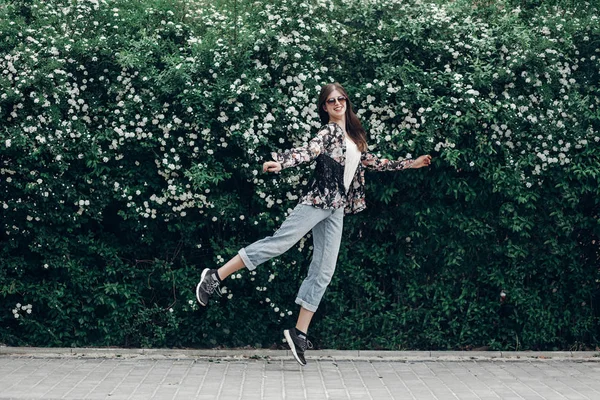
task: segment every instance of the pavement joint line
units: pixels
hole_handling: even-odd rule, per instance
[[[283,360],[292,356],[291,351],[287,350],[252,349],[153,349],[131,348],[61,348],[19,347],[1,346],[0,351],[0,356],[24,356],[38,358],[65,358],[69,357],[90,358],[187,359],[201,359],[240,360],[250,359],[263,360]],[[331,360],[382,361],[431,361],[500,360],[561,360],[600,361],[600,351],[560,351],[552,352],[542,351],[538,352],[532,351],[392,351],[370,350],[312,350],[306,354],[307,358],[314,360]]]

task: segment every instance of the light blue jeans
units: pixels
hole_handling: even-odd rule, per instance
[[[238,252],[248,270],[253,270],[259,265],[286,252],[312,229],[313,235],[313,256],[307,275],[300,288],[295,302],[309,311],[315,312],[328,285],[334,273],[341,240],[344,212],[343,208],[335,209],[320,209],[310,205],[298,204],[275,233],[242,249]]]

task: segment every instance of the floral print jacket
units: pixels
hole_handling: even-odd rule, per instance
[[[272,152],[273,159],[281,164],[282,168],[287,168],[315,160],[316,164],[315,173],[310,185],[308,193],[301,198],[300,203],[326,209],[335,209],[344,207],[344,214],[353,214],[366,209],[364,189],[365,185],[364,174],[366,168],[378,171],[389,171],[410,168],[415,160],[392,161],[387,159],[380,158],[368,152],[361,153],[361,159],[347,193],[343,181],[346,149],[345,134],[340,126],[333,122],[320,128],[317,136],[304,146],[288,150],[282,153]]]

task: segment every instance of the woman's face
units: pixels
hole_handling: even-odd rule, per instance
[[[328,95],[324,105],[324,109],[329,115],[330,120],[344,120],[345,116],[347,104],[346,97],[339,90],[334,90]]]

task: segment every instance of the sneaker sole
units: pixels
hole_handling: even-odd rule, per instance
[[[293,344],[293,342],[289,333],[289,330],[284,330],[284,337],[285,337],[289,347],[292,352],[294,357],[299,364],[305,367],[306,363],[306,362],[303,363],[299,358],[295,349],[295,347]]]
[[[199,304],[203,306],[205,306],[208,304],[203,303],[200,298],[199,294],[200,290],[200,286],[204,279],[206,275],[209,271],[209,268],[205,268],[202,273],[201,276],[200,282],[198,284],[196,288],[196,297]]]

